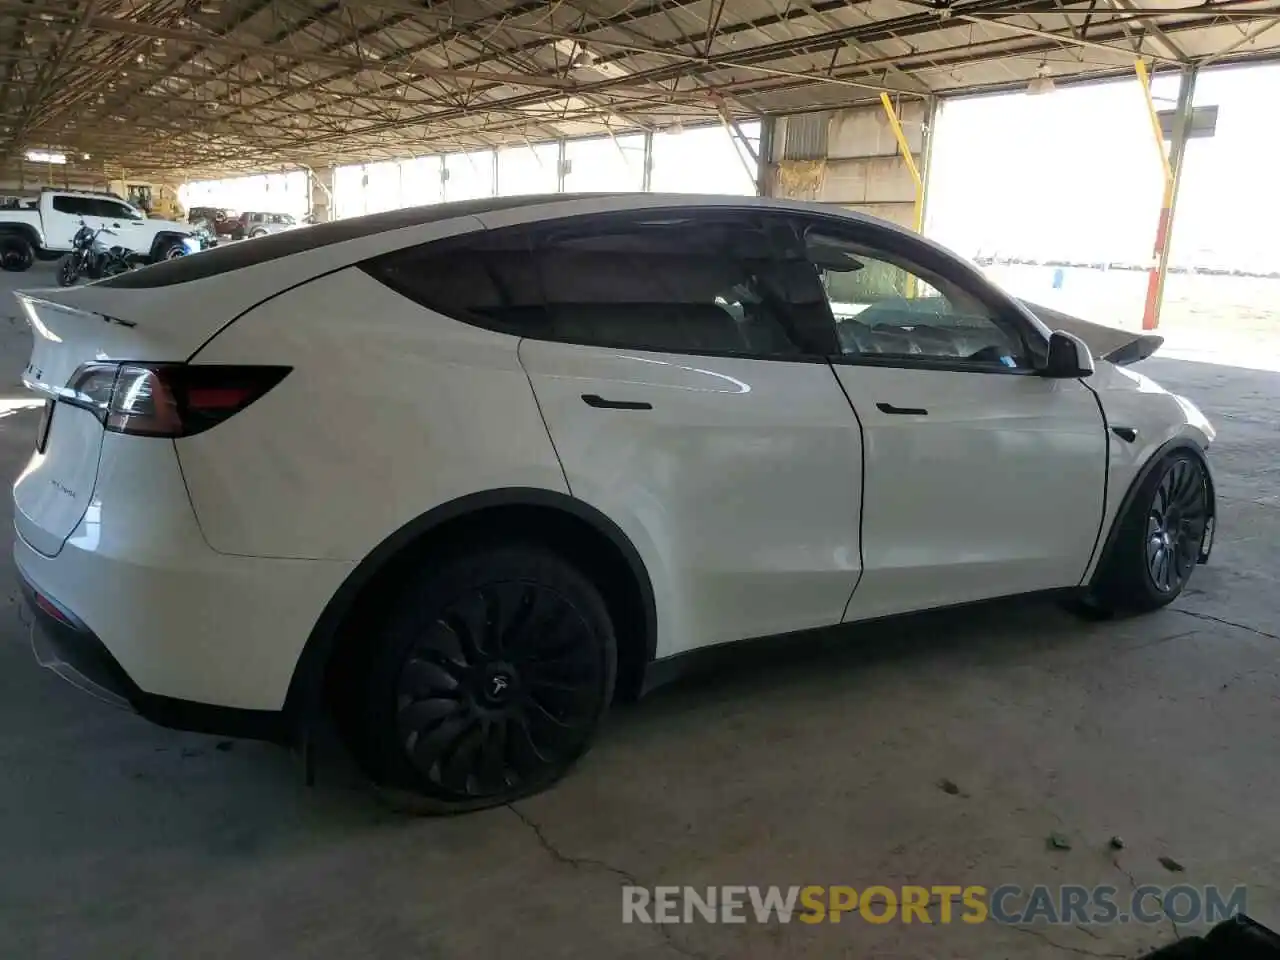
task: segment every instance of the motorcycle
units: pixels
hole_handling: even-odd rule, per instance
[[[107,246],[99,239],[102,234],[116,235],[114,231],[104,226],[96,230],[81,220],[81,226],[72,239],[72,252],[64,256],[59,263],[56,280],[60,286],[69,286],[84,278],[96,280],[126,272],[147,264],[149,260],[118,245]]]

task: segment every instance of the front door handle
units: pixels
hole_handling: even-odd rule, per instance
[[[898,407],[889,403],[879,402],[875,404],[879,410],[885,414],[898,415],[928,416],[928,409],[911,407]]]
[[[601,409],[646,410],[652,410],[652,403],[642,401],[631,401],[609,400],[594,394],[583,394],[582,399],[588,406]]]

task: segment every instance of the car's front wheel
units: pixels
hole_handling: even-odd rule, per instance
[[[536,545],[510,545],[470,551],[408,577],[377,635],[361,699],[363,758],[378,783],[418,795],[417,807],[428,812],[455,812],[501,804],[538,791],[556,781],[588,748],[611,698],[616,677],[616,642],[608,611],[597,589],[584,574],[555,554]]]
[[[1209,490],[1207,476],[1201,460],[1191,451],[1179,450],[1168,454],[1145,478],[1124,515],[1120,519],[1113,548],[1096,578],[1090,599],[1095,606],[1113,612],[1145,612],[1167,605],[1183,591],[1197,563],[1209,516]]]

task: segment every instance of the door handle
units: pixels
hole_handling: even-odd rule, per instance
[[[877,402],[876,407],[885,414],[898,415],[928,416],[928,409],[911,407],[898,407],[889,403]]]
[[[117,230],[120,226],[119,222],[114,222],[112,225],[113,228],[117,228]]]
[[[584,394],[581,398],[588,406],[601,409],[648,410],[652,409],[652,403],[641,401],[631,401],[609,400],[594,394]]]

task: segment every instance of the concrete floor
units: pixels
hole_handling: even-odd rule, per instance
[[[1153,358],[1141,369],[1199,402],[1222,431],[1213,452],[1222,500],[1216,555],[1171,610],[1129,621],[1085,624],[1049,605],[1020,601],[876,626],[743,658],[717,675],[684,682],[612,717],[598,745],[574,774],[551,792],[508,808],[449,819],[410,819],[381,807],[342,761],[326,759],[317,788],[304,788],[296,761],[277,747],[168,732],[84,696],[32,662],[9,554],[0,559],[6,610],[0,616],[0,956],[17,958],[266,956],[284,958],[601,957],[1126,957],[1173,938],[1173,924],[1018,929],[993,925],[771,925],[622,925],[620,884],[1003,884],[1248,884],[1248,912],[1280,928],[1280,825],[1274,810],[1280,752],[1280,463],[1280,374]],[[36,414],[22,410],[0,419],[0,475],[15,476],[31,450]],[[28,347],[21,321],[0,319],[0,387],[11,397]],[[1179,860],[1186,872],[1172,875],[1157,861],[1163,855]],[[1066,835],[1073,849],[1049,849],[1050,832]],[[1113,834],[1126,840],[1119,854],[1106,849]],[[938,788],[943,777],[959,785],[958,795]]]

